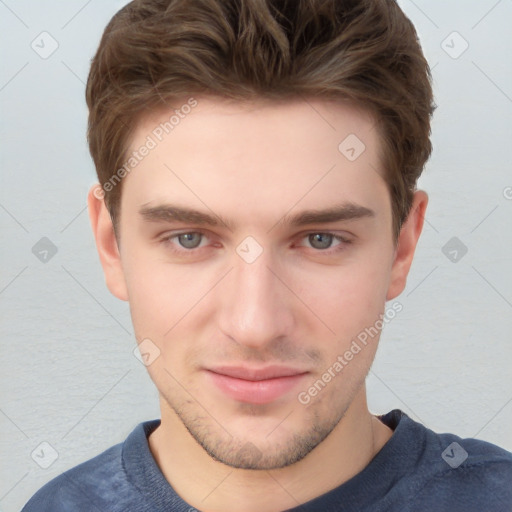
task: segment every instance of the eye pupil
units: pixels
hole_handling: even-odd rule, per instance
[[[309,235],[309,244],[316,249],[326,249],[330,247],[332,243],[333,239],[333,235],[324,233],[317,233]]]
[[[185,248],[190,249],[196,248],[200,244],[201,240],[201,233],[185,233],[178,236],[179,243]]]

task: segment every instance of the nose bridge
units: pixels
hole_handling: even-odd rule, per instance
[[[223,290],[220,306],[220,327],[223,332],[240,344],[260,348],[278,338],[289,335],[293,322],[293,316],[290,306],[290,302],[286,295],[286,291],[270,269],[273,265],[272,257],[269,252],[263,251],[254,259],[247,259],[242,255],[238,254],[234,260],[234,267]]]

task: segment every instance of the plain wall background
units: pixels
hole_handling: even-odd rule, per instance
[[[1,186],[0,223],[2,229],[0,291],[2,355],[0,417],[1,438],[0,511],[17,511],[40,486],[68,468],[123,440],[137,423],[159,416],[157,394],[142,364],[132,355],[135,344],[128,306],[111,296],[105,286],[87,216],[86,193],[96,178],[85,140],[86,118],[84,87],[90,61],[107,21],[126,2],[89,0],[48,1],[6,0],[0,3],[0,29],[3,36],[0,81]],[[433,127],[434,153],[419,184],[431,196],[425,226],[405,292],[398,299],[404,308],[383,332],[377,358],[368,379],[370,409],[377,414],[399,407],[435,431],[451,431],[463,437],[475,436],[512,450],[512,271],[512,165],[510,155],[512,136],[512,34],[510,30],[511,0],[401,0],[401,6],[416,25],[426,56],[432,66],[437,106]],[[59,456],[48,469],[42,469],[30,455],[43,442],[49,443]],[[32,251],[43,236],[51,240],[58,252],[43,263]],[[456,262],[450,261],[442,249],[453,236],[460,239]],[[53,43],[44,30],[60,45],[50,57],[44,59],[30,47],[34,39],[40,52],[49,51]],[[53,452],[43,446],[44,458],[49,463]],[[462,258],[461,243],[468,249]]]

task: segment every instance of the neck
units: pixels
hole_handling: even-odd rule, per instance
[[[173,411],[166,404],[162,404],[162,424],[149,436],[149,447],[161,471],[177,493],[188,503],[197,509],[212,512],[258,512],[262,511],[275,512],[298,506],[339,486],[364,469],[392,435],[392,431],[368,412],[365,387],[363,386],[338,424],[326,439],[301,460],[290,466],[274,470],[245,470],[232,468],[212,459],[193,438]]]

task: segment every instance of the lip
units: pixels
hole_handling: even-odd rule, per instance
[[[223,366],[206,370],[207,377],[221,392],[237,401],[256,404],[265,404],[275,401],[295,388],[308,372],[299,369],[282,366],[274,365],[263,368],[252,368],[240,366]]]

